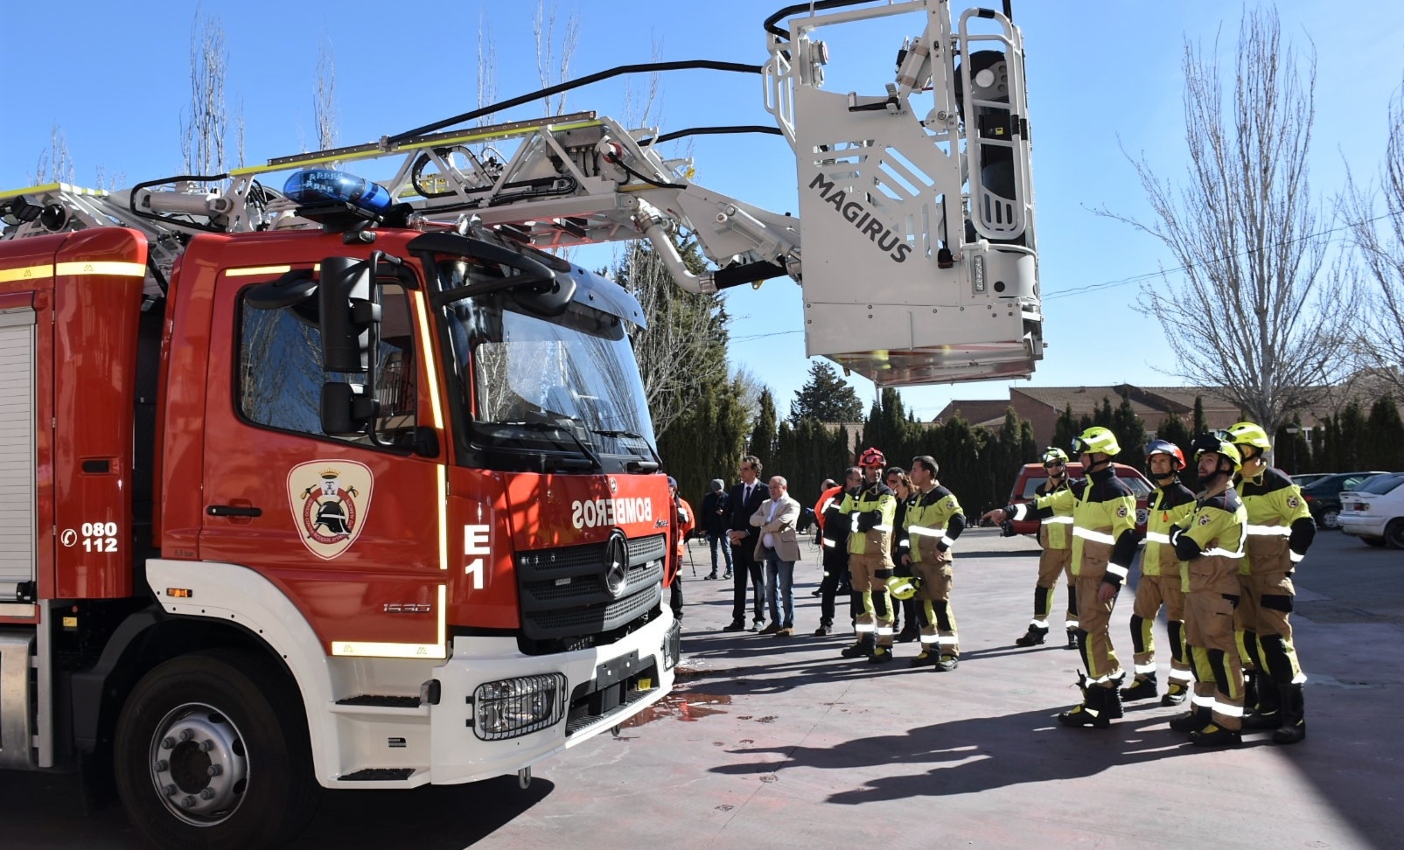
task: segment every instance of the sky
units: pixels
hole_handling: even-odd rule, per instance
[[[1161,177],[1181,179],[1185,165],[1182,58],[1186,40],[1217,50],[1231,70],[1242,4],[1203,0],[1082,0],[1013,0],[1014,21],[1024,30],[1046,352],[1031,381],[1034,386],[1179,385],[1161,325],[1136,305],[1144,281],[1177,264],[1160,243],[1098,209],[1149,222],[1150,211],[1130,158],[1144,159]],[[498,100],[540,89],[532,22],[536,3],[341,0],[337,4],[206,0],[198,10],[222,23],[230,53],[226,89],[231,111],[242,113],[247,164],[315,148],[313,106],[319,47],[327,45],[335,64],[338,145],[359,144],[475,109],[480,31],[494,48]],[[128,185],[181,172],[181,123],[188,113],[191,39],[197,5],[183,0],[73,1],[58,5],[0,0],[0,33],[20,49],[0,87],[0,190],[26,186],[56,127],[65,137],[78,185]],[[1316,59],[1316,118],[1310,188],[1324,200],[1341,188],[1347,168],[1366,181],[1377,175],[1387,139],[1387,105],[1404,80],[1404,5],[1395,0],[1279,0],[1284,42]],[[557,33],[573,11],[580,25],[569,75],[577,77],[623,64],[701,58],[758,64],[767,59],[762,21],[785,3],[725,0],[611,4],[557,1]],[[732,361],[772,390],[782,417],[806,377],[800,288],[786,278],[727,291]],[[798,208],[793,153],[780,136],[696,137],[690,145],[698,184],[780,213]],[[722,124],[771,124],[757,76],[686,70],[661,77],[658,122],[663,131]],[[915,33],[920,21],[906,16],[901,23],[865,26],[834,40],[833,90],[847,90],[841,67],[865,80],[888,80],[903,34]],[[952,399],[1003,398],[1021,380],[902,389],[904,402],[918,417],[931,419]],[[570,92],[565,110],[591,109],[623,120],[648,84],[638,77],[628,88],[616,80]],[[848,380],[867,405],[878,393],[872,382],[855,375]],[[524,120],[544,114],[538,104],[503,113],[499,120]],[[592,267],[609,263],[609,248],[572,258]],[[975,3],[951,0],[957,11]]]

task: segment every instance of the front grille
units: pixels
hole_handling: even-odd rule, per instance
[[[661,602],[667,540],[662,534],[627,541],[628,576],[617,599],[607,585],[606,542],[519,553],[516,558],[524,637],[533,640],[589,637],[617,629],[646,614]]]

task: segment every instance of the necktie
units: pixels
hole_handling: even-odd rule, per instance
[[[752,485],[746,485],[744,489],[743,501],[748,503],[752,492]]]

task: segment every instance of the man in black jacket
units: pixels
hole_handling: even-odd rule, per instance
[[[712,479],[709,491],[702,501],[698,522],[708,542],[711,556],[711,573],[704,578],[708,580],[718,580],[718,550],[720,549],[725,565],[725,574],[721,578],[732,579],[732,557],[730,543],[726,536],[730,526],[730,499],[724,488],[724,482],[720,479]]]
[[[764,624],[764,588],[761,567],[753,557],[759,529],[750,525],[750,518],[769,496],[767,485],[758,480],[763,465],[755,456],[745,455],[738,466],[742,481],[733,486],[729,494],[728,538],[732,547],[734,590],[733,620],[723,631],[745,631],[746,596],[748,580],[752,591],[754,616],[751,631],[759,632]]]

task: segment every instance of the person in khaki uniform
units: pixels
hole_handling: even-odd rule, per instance
[[[1198,746],[1224,746],[1240,743],[1244,701],[1243,672],[1234,633],[1234,611],[1239,601],[1238,569],[1242,554],[1247,514],[1231,482],[1242,461],[1235,445],[1219,436],[1204,434],[1193,441],[1200,480],[1207,488],[1198,496],[1195,511],[1171,531],[1171,543],[1177,556],[1185,562],[1182,572],[1187,635],[1197,679],[1188,714],[1169,721],[1175,731],[1189,732],[1191,741]]]
[[[1042,548],[1034,597],[1033,617],[1026,633],[1015,640],[1015,644],[1021,648],[1044,644],[1049,628],[1048,619],[1056,586],[1060,575],[1066,577],[1067,599],[1065,622],[1068,649],[1077,649],[1077,632],[1079,628],[1075,583],[1071,571],[1071,532],[1073,521],[1071,506],[1059,503],[1050,515],[1041,520],[1038,539]],[[1067,455],[1062,449],[1050,447],[1043,452],[1042,461],[1049,478],[1035,490],[1035,498],[1045,496],[1068,488]]]
[[[907,509],[904,522],[909,544],[908,553],[904,555],[920,584],[915,596],[920,624],[921,653],[911,662],[913,666],[931,665],[937,671],[952,671],[958,666],[959,648],[956,619],[950,601],[953,579],[953,545],[966,526],[965,517],[956,497],[936,479],[940,467],[931,456],[913,457],[910,476],[917,493]]]
[[[839,512],[850,518],[851,530],[848,541],[849,563],[852,591],[862,597],[862,606],[854,624],[859,641],[842,651],[843,657],[852,658],[867,655],[871,663],[880,664],[892,661],[893,629],[894,617],[886,581],[892,576],[891,541],[897,501],[895,495],[882,480],[885,458],[881,451],[870,447],[859,457],[859,466],[863,471],[864,481],[858,493],[846,493]]]
[[[1074,521],[1071,560],[1079,608],[1078,644],[1087,675],[1080,677],[1084,702],[1057,716],[1065,726],[1105,728],[1122,715],[1119,687],[1124,677],[1109,634],[1109,622],[1119,588],[1127,576],[1137,548],[1135,530],[1135,499],[1130,489],[1115,473],[1111,459],[1121,451],[1115,436],[1108,428],[1093,426],[1074,439],[1073,446],[1088,477],[1073,481],[1068,489],[1040,497],[1030,504],[1011,505],[985,513],[984,518],[1000,523],[1012,515],[1018,521],[1035,514],[1041,518],[1051,515],[1057,506],[1071,507]]]
[[[1134,683],[1120,692],[1123,702],[1154,698],[1158,695],[1155,650],[1152,628],[1162,604],[1165,608],[1172,667],[1162,705],[1178,705],[1184,702],[1193,678],[1184,635],[1184,609],[1181,585],[1181,562],[1169,542],[1169,531],[1195,510],[1195,495],[1179,480],[1178,472],[1186,466],[1182,450],[1172,442],[1157,439],[1150,442],[1145,449],[1148,473],[1158,486],[1148,507],[1146,542],[1130,625],[1134,654]]]
[[[1239,571],[1243,600],[1236,617],[1241,651],[1257,694],[1244,726],[1257,729],[1275,729],[1272,739],[1277,743],[1297,743],[1306,736],[1302,688],[1306,678],[1300,667],[1292,638],[1291,616],[1295,595],[1292,575],[1314,539],[1315,523],[1298,486],[1284,473],[1267,465],[1265,454],[1272,447],[1266,432],[1254,422],[1239,422],[1227,429],[1227,439],[1235,444],[1243,458],[1237,490],[1247,512],[1246,554]]]

